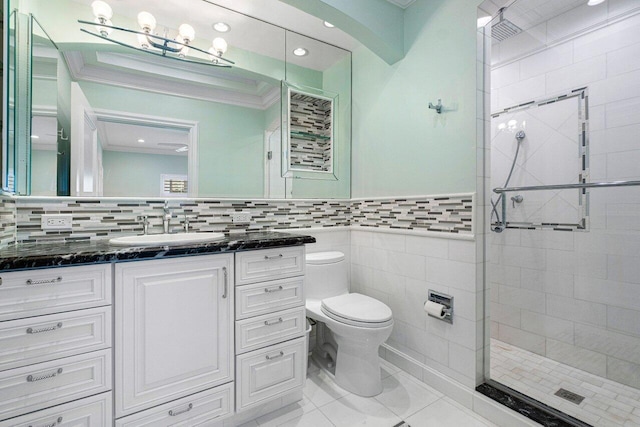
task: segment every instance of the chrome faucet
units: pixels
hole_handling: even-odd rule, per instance
[[[165,201],[163,209],[164,213],[163,218],[162,216],[163,222],[163,230],[164,234],[169,234],[170,230],[170,223],[172,216],[172,212],[170,208],[169,209],[169,205],[168,201]]]
[[[146,235],[148,234],[148,230],[150,223],[147,215],[142,215],[137,217],[137,220],[140,221],[143,227],[143,234]]]

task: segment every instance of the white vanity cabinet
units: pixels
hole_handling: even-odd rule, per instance
[[[0,426],[55,425],[112,425],[111,397],[112,373],[112,318],[111,311],[112,267],[109,263],[97,265],[61,267],[9,272],[0,272]]]
[[[279,248],[242,252],[236,254],[236,269],[238,273],[235,290],[236,298],[236,411],[240,412],[302,388],[306,377],[305,313],[303,288],[305,268],[305,250],[303,245],[293,247]]]
[[[217,254],[115,264],[115,413],[119,425],[144,425],[143,420],[154,420],[162,425],[152,408],[233,381],[234,377],[233,293],[234,273],[233,254]],[[189,418],[188,412],[202,414],[193,402],[176,402],[168,411]],[[234,409],[227,403],[211,417],[221,417]],[[166,421],[176,421],[176,416],[169,415]],[[127,417],[144,410],[150,412]]]

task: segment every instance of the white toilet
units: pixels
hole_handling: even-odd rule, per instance
[[[335,363],[335,382],[346,390],[358,395],[368,397],[378,395],[382,390],[380,367],[378,352],[379,346],[390,336],[393,326],[392,311],[387,305],[373,298],[357,293],[349,293],[347,266],[343,252],[321,252],[306,254],[306,275],[305,288],[307,316],[326,325],[329,329],[338,347]]]

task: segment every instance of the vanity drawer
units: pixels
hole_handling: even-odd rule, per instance
[[[303,386],[305,378],[304,368],[307,355],[304,337],[238,356],[236,366],[237,372],[236,411],[240,411],[280,396],[285,393]]]
[[[236,320],[242,319],[253,316],[270,313],[281,310],[295,307],[304,306],[304,296],[303,292],[304,276],[293,278],[235,287]]]
[[[232,382],[224,385],[180,399],[116,420],[115,427],[127,427],[150,426],[156,427],[165,426],[199,426],[212,420],[221,418],[233,412],[233,400],[234,392]]]
[[[58,426],[63,427],[67,426],[80,427],[104,427],[112,425],[112,400],[111,393],[107,392],[94,396],[50,408],[26,415],[8,420],[0,423],[0,427],[31,427]]]
[[[236,354],[240,354],[276,343],[299,337],[304,335],[305,327],[305,307],[300,307],[270,314],[254,317],[236,322]]]
[[[111,347],[111,306],[103,307],[29,318],[4,322],[0,322],[0,371],[17,367]]]
[[[0,419],[4,419],[107,391],[111,389],[111,350],[101,350],[94,352],[0,372]]]
[[[107,305],[111,304],[111,264],[101,264],[88,266],[66,267],[14,272],[0,273],[0,321],[9,320],[33,316]]]
[[[305,253],[304,246],[298,246],[294,247],[290,247],[241,252],[236,254],[236,284],[241,285],[253,283],[261,281],[304,275],[305,269]]]

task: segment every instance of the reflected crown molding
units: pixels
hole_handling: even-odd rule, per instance
[[[210,72],[204,73],[189,71],[170,65],[160,65],[155,61],[138,58],[132,58],[128,55],[104,52],[97,52],[97,65],[87,63],[82,52],[74,51],[65,51],[64,56],[74,80],[106,84],[155,93],[226,104],[262,110],[267,109],[279,100],[280,88],[260,81],[234,76],[221,77]]]

